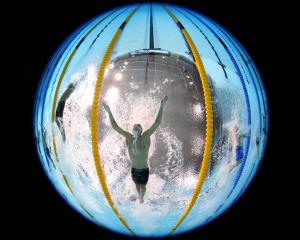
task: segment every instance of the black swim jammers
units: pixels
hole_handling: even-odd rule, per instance
[[[135,183],[137,184],[141,184],[146,185],[148,181],[149,177],[149,168],[140,169],[132,168],[131,173],[132,178]]]

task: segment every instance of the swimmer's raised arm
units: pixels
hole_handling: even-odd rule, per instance
[[[127,138],[128,137],[132,136],[131,135],[130,133],[126,131],[119,127],[115,120],[109,107],[106,103],[103,103],[104,108],[107,112],[109,115],[110,122],[113,129],[117,131],[118,133]]]
[[[160,108],[158,114],[154,123],[149,129],[145,131],[143,135],[148,136],[150,137],[155,131],[160,124],[162,120],[163,111],[164,111],[166,103],[168,99],[167,95],[166,97],[165,95],[164,99],[161,100],[161,103]]]

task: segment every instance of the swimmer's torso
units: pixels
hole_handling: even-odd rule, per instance
[[[141,169],[148,168],[148,162],[147,164],[149,150],[151,142],[150,137],[141,135],[135,142],[133,136],[127,138],[126,140],[126,144],[130,159],[132,163],[132,167],[134,168]]]

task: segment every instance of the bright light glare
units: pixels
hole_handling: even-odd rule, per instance
[[[116,73],[115,75],[115,79],[116,81],[120,81],[122,78],[122,74],[120,73]]]
[[[119,96],[119,90],[115,87],[113,87],[107,90],[107,91],[104,99],[106,103],[107,102],[110,106],[110,104],[113,104],[118,100]]]
[[[107,68],[105,68],[104,77],[106,77],[109,71],[109,69]]]
[[[113,69],[114,67],[114,63],[113,62],[108,65],[109,69]]]
[[[201,118],[203,115],[203,110],[200,104],[195,104],[193,107],[193,114],[194,114],[198,117],[196,118]]]

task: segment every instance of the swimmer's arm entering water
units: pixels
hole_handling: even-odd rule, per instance
[[[154,123],[149,129],[144,132],[143,136],[148,136],[150,137],[155,131],[160,124],[162,120],[162,117],[165,106],[168,99],[167,95],[166,97],[165,95],[164,99],[161,100],[161,104],[158,114]]]
[[[104,108],[107,112],[109,116],[110,121],[112,128],[118,132],[120,134],[126,138],[130,137],[131,135],[130,133],[126,131],[119,127],[114,118],[109,107],[106,103],[103,103]]]

